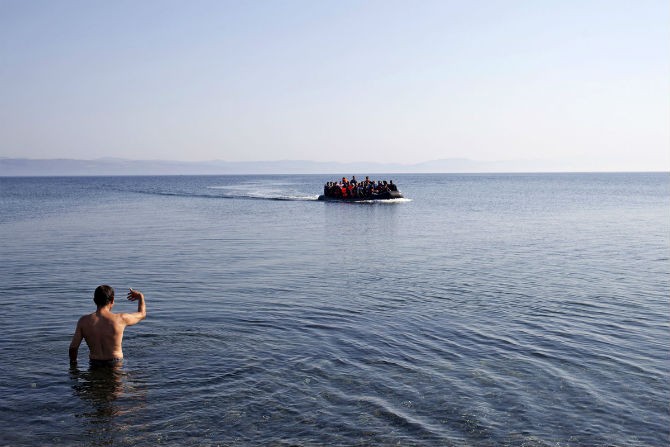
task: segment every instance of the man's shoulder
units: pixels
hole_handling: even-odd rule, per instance
[[[104,317],[107,319],[115,323],[123,323],[124,321],[124,317],[125,313],[116,313],[110,312]]]
[[[83,315],[78,319],[79,323],[85,323],[95,318],[95,312],[92,313]]]
[[[117,313],[119,314],[115,314],[116,319],[124,324],[127,324],[129,318],[132,318],[133,314],[131,313]]]
[[[77,324],[77,327],[83,329],[88,329],[94,323],[95,313],[91,313],[93,314],[87,314],[80,317]]]

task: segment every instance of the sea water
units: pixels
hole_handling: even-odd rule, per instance
[[[670,174],[374,175],[375,179],[394,180],[407,199],[389,202],[339,203],[316,201],[325,183],[342,176],[232,176],[0,178],[0,445],[203,445],[662,446],[670,443]],[[70,368],[66,352],[78,317],[94,310],[93,289],[104,282],[116,288],[115,312],[134,312],[137,305],[124,300],[128,286],[143,291],[147,299],[148,319],[125,330],[123,367],[115,370],[88,369],[86,345],[81,344],[79,366]]]

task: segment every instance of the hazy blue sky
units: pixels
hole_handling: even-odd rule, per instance
[[[586,169],[639,170],[670,169],[670,4],[667,0],[397,1],[137,1],[0,1],[0,157],[73,158],[119,157],[145,159],[256,161],[286,159],[383,161],[409,163],[441,158],[465,157],[477,160],[538,159],[571,161]]]

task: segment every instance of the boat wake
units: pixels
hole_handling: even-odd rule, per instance
[[[249,183],[249,184],[217,186],[211,186],[207,187],[208,190],[217,191],[218,194],[207,195],[219,198],[247,199],[264,200],[291,201],[316,201],[319,195],[307,194],[288,188],[277,188],[278,184],[274,183],[270,186],[266,186],[256,183]]]

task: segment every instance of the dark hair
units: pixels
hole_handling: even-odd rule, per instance
[[[100,285],[95,289],[94,296],[94,301],[98,307],[103,307],[110,303],[114,301],[114,290],[111,286],[105,285]]]

